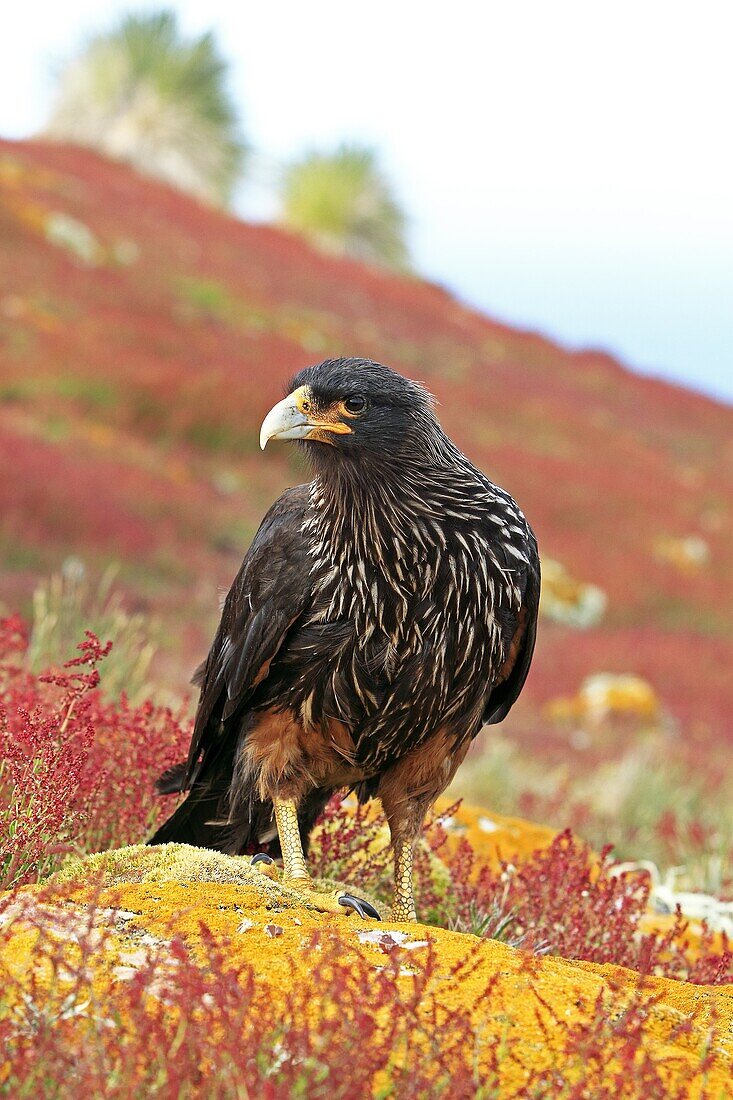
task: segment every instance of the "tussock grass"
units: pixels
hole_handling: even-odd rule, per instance
[[[96,584],[88,575],[84,565],[79,559],[68,559],[59,573],[37,587],[33,597],[33,615],[27,657],[29,668],[35,672],[61,666],[74,655],[79,638],[88,630],[113,643],[112,649],[104,664],[101,680],[101,688],[109,698],[118,698],[123,692],[132,704],[140,703],[151,694],[150,668],[157,646],[155,641],[158,631],[155,623],[141,613],[131,613],[126,609],[122,593],[115,587],[120,571],[116,565],[109,565]]]

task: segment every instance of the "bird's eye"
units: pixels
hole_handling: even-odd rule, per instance
[[[344,400],[344,407],[347,412],[356,415],[360,414],[366,408],[367,402],[365,397],[361,395],[354,395]]]

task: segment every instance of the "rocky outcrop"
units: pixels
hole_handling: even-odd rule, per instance
[[[22,889],[8,899],[1,913],[0,967],[4,972],[4,1019],[49,1008],[81,1037],[90,1024],[90,1002],[105,1019],[124,1029],[130,990],[143,981],[147,1005],[170,1005],[171,1027],[182,1008],[172,991],[200,972],[213,992],[197,994],[200,1004],[216,1000],[215,957],[260,1006],[258,1011],[286,1032],[300,1012],[316,1030],[335,1010],[369,1012],[364,1044],[392,1043],[371,1084],[377,1095],[413,1043],[435,1045],[436,1095],[459,1095],[457,1081],[472,1081],[490,1095],[596,1096],[616,1089],[617,1095],[723,1096],[733,1073],[733,990],[640,976],[623,968],[528,954],[498,942],[430,926],[360,920],[356,915],[327,916],[304,906],[273,869],[264,875],[244,857],[229,857],[180,844],[155,848],[131,847],[72,862],[49,886]],[[515,853],[553,834],[478,811],[461,811],[456,823],[490,859]],[[343,1051],[331,1036],[323,1064],[334,1061],[333,1075],[348,1073]],[[410,1021],[405,1050],[394,1039],[395,1011]],[[65,980],[81,999],[70,1003]],[[344,987],[351,981],[354,991],[344,1000]],[[191,1013],[200,1010],[192,993]]]

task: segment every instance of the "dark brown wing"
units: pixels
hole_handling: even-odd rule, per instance
[[[308,581],[310,565],[307,542],[302,532],[302,522],[308,499],[308,485],[302,485],[284,492],[268,511],[249,549],[225,601],[218,630],[206,661],[196,675],[201,691],[186,768],[184,790],[205,774],[223,752],[232,752],[231,739],[239,735],[240,718],[258,684],[266,677],[269,667],[291,628],[309,605],[311,597]]]
[[[483,713],[483,724],[496,724],[504,719],[519,696],[526,680],[531,663],[535,646],[540,590],[540,562],[533,534],[529,541],[531,559],[524,578],[522,604],[515,637],[509,645],[510,664],[501,680],[492,691]]]

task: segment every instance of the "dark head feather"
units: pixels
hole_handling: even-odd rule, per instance
[[[304,368],[293,377],[287,388],[288,394],[303,386],[309,386],[316,410],[327,409],[335,403],[363,399],[363,409],[350,421],[351,433],[334,437],[329,446],[310,440],[300,441],[311,461],[318,467],[332,465],[340,456],[348,461],[389,463],[402,461],[407,455],[414,460],[415,455],[434,456],[441,440],[445,439],[434,410],[435,400],[425,387],[372,360],[360,358],[338,358]]]

